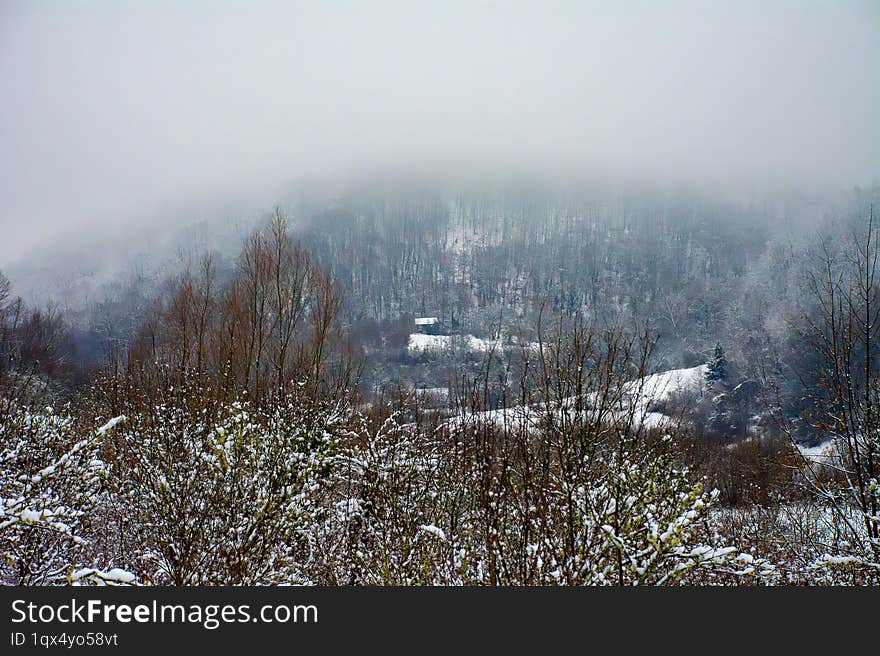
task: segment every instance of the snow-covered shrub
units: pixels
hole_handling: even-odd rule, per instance
[[[182,584],[266,584],[302,581],[302,566],[309,553],[308,531],[319,479],[325,476],[334,456],[343,416],[331,406],[300,403],[291,396],[261,410],[243,401],[192,410],[185,403],[157,406],[148,414],[130,417],[120,431],[117,455],[116,498],[127,523],[136,532],[127,550],[128,561],[148,582]]]
[[[0,416],[0,567],[2,580],[18,584],[42,584],[63,581],[74,568],[81,567],[86,556],[87,536],[95,530],[93,512],[102,494],[107,468],[99,453],[104,434],[110,425],[96,431],[79,428],[67,408],[56,411],[50,407],[33,409],[8,402]]]
[[[837,495],[826,486],[823,519],[825,539],[819,543],[823,547],[820,554],[810,564],[813,576],[817,582],[838,585],[880,584],[880,512],[874,509],[880,509],[880,483],[872,477],[861,486],[865,494],[860,496],[858,485],[852,482]]]
[[[355,417],[344,456],[338,459],[329,491],[330,495],[314,528],[315,540],[314,580],[325,583],[388,585],[455,584],[465,582],[455,565],[456,544],[438,524],[449,525],[455,510],[454,498],[469,492],[449,471],[457,465],[443,445],[413,425],[401,425],[398,414],[393,414],[372,428],[362,415]]]
[[[722,565],[733,550],[702,542],[697,523],[704,518],[716,494],[705,494],[700,483],[694,483],[663,454],[638,458],[613,453],[601,456],[599,464],[570,481],[562,480],[559,491],[551,495],[554,519],[563,530],[555,532],[554,539],[534,543],[532,550],[541,557],[541,575],[544,580],[570,584],[602,584],[627,585],[676,583],[688,570],[697,567],[709,568]]]
[[[371,428],[363,420],[351,452],[336,469],[333,501],[327,504],[316,528],[316,581],[329,583],[413,585],[498,584],[633,585],[746,581],[766,583],[775,581],[775,569],[764,559],[734,548],[707,524],[710,508],[717,495],[706,493],[687,471],[677,467],[665,440],[627,432],[590,453],[576,466],[564,466],[550,430],[525,436],[484,421],[470,425],[466,431],[429,430],[416,424],[401,424],[395,414]]]

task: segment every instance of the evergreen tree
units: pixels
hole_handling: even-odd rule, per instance
[[[727,362],[720,342],[716,342],[713,357],[707,363],[708,368],[706,374],[707,381],[718,381],[726,378],[728,374],[727,369]]]

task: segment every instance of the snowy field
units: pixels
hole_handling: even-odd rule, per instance
[[[506,344],[500,339],[485,339],[476,337],[472,335],[435,335],[419,333],[409,334],[407,349],[408,355],[415,356],[424,353],[439,353],[456,349],[474,353],[487,353],[491,351],[499,351],[505,348],[521,348],[522,344],[515,342]],[[528,347],[534,351],[540,350],[540,344],[536,342],[528,343]],[[545,343],[544,348],[549,347]]]

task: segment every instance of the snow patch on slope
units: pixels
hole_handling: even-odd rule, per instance
[[[690,368],[669,370],[664,372],[653,374],[626,384],[626,391],[637,405],[637,409],[643,418],[647,428],[658,428],[669,423],[672,418],[661,410],[655,409],[658,405],[671,399],[674,395],[683,394],[695,394],[702,395],[707,368],[707,364]]]
[[[467,352],[484,353],[501,351],[506,346],[510,348],[522,348],[521,344],[515,342],[506,344],[500,339],[485,339],[476,337],[472,335],[437,335],[418,333],[409,334],[407,349],[408,354],[414,356],[424,353],[450,351],[457,347]],[[537,342],[528,343],[528,348],[536,352],[541,349],[541,344]],[[542,348],[548,349],[549,345],[545,343]]]
[[[814,463],[828,465],[834,464],[837,454],[834,440],[827,440],[813,447],[807,447],[800,445],[797,446],[798,450],[805,459]]]
[[[672,425],[678,418],[665,413],[662,404],[679,394],[688,395],[703,395],[707,365],[701,365],[694,367],[664,371],[628,382],[623,385],[619,416],[632,412],[634,427],[642,423],[646,429],[661,428]],[[504,409],[458,415],[453,421],[460,423],[467,421],[489,421],[499,425],[525,425],[532,429],[537,428],[548,413],[547,404],[541,403],[530,405],[519,405]],[[568,397],[550,411],[558,418],[567,413],[588,411],[595,404],[596,394],[592,392],[579,401],[576,397]]]

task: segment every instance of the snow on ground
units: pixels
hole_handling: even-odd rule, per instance
[[[707,365],[700,365],[692,368],[670,370],[658,373],[627,383],[625,387],[627,392],[636,400],[647,428],[656,428],[668,423],[672,418],[661,411],[655,409],[657,405],[667,401],[676,394],[693,394],[702,395],[704,385]]]
[[[451,350],[455,347],[459,347],[468,352],[485,353],[502,350],[505,346],[504,342],[500,339],[485,339],[476,337],[472,335],[435,335],[419,333],[414,333],[409,335],[407,350],[410,355],[417,355],[427,352],[439,352]],[[540,350],[540,343],[533,342],[528,345],[530,349],[536,351]],[[520,343],[514,342],[506,345],[511,348],[520,348]],[[549,345],[545,343],[543,348],[547,349]]]
[[[410,354],[417,354],[423,352],[451,350],[455,346],[460,344],[463,349],[472,352],[487,352],[502,348],[501,340],[492,340],[478,338],[472,335],[435,335],[415,333],[410,335],[407,349]]]
[[[641,421],[646,429],[659,428],[673,423],[679,418],[664,413],[661,405],[677,394],[702,395],[707,365],[700,365],[696,367],[665,371],[627,382],[622,387],[622,398],[619,404],[621,417],[631,411],[633,415],[633,424],[637,426]],[[451,421],[460,423],[485,420],[494,422],[498,425],[523,424],[535,429],[547,414],[547,405],[539,404],[514,406],[510,408],[459,415]],[[587,395],[580,402],[574,397],[564,399],[552,412],[557,416],[571,412],[577,407],[581,412],[588,411],[596,397],[595,392]]]
[[[410,354],[415,354],[426,351],[440,351],[450,349],[452,337],[445,335],[432,335],[419,333],[409,334],[409,339],[407,349]]]
[[[413,388],[412,392],[414,397],[418,399],[425,408],[444,408],[448,406],[450,396],[448,387],[435,387],[431,388]]]
[[[449,387],[433,387],[429,388],[425,387],[420,388],[413,388],[413,393],[418,396],[438,397],[444,399],[448,398],[449,394]]]
[[[805,459],[818,464],[833,464],[837,455],[834,440],[827,440],[817,445],[810,447],[806,447],[799,445],[797,446],[798,450]]]

